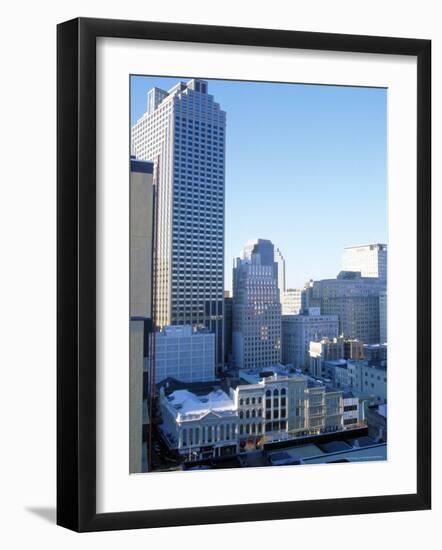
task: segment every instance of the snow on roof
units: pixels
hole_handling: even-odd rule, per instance
[[[208,394],[199,396],[185,389],[175,391],[166,397],[167,405],[170,411],[174,411],[175,416],[180,416],[188,419],[203,416],[211,412],[219,416],[222,416],[236,413],[236,408],[232,399],[223,391],[219,389],[213,391]]]

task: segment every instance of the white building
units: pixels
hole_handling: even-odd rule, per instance
[[[177,326],[167,326],[160,332],[155,333],[155,383],[157,384],[169,377],[184,382],[203,382],[215,380],[215,335],[207,331],[193,331],[190,325]]]
[[[337,315],[321,315],[320,309],[311,307],[304,311],[299,315],[287,315],[282,316],[282,362],[285,364],[290,364],[297,368],[304,369],[309,368],[309,350],[311,341],[317,341],[325,337],[332,338],[338,336],[339,332],[339,324]]]
[[[256,383],[242,383],[230,389],[230,394],[238,411],[238,438],[240,449],[251,450],[261,447],[264,442],[265,424],[264,393],[264,385],[258,382]]]
[[[345,247],[342,260],[342,271],[353,271],[360,272],[362,277],[377,277],[386,283],[387,275],[387,244],[374,243],[365,245]]]
[[[294,288],[292,289],[287,289],[281,297],[282,311],[282,315],[297,315],[301,312],[302,308],[302,295],[303,289],[299,288]]]
[[[381,291],[379,294],[379,321],[380,339],[380,343],[383,344],[387,343],[387,291]]]
[[[170,449],[176,450],[182,457],[190,461],[216,457],[235,455],[238,451],[238,441],[237,437],[238,415],[237,408],[233,401],[226,393],[219,389],[204,395],[197,395],[187,390],[176,390],[167,396],[163,386],[160,391],[159,405],[162,421],[159,427]]]
[[[200,80],[191,80],[186,83],[180,82],[167,91],[155,87],[148,92],[147,110],[132,128],[132,150],[137,158],[152,160],[155,164],[154,181],[157,191],[156,198],[157,228],[155,284],[155,322],[158,327],[187,324],[200,328],[204,326],[216,334],[216,365],[223,365],[223,303],[224,281],[224,202],[225,180],[225,137],[226,115],[208,92],[208,82]]]
[[[259,245],[246,246],[242,259],[237,257],[233,271],[233,332],[232,339],[234,364],[240,368],[263,367],[279,363],[281,350],[281,307],[277,282],[277,271],[275,267],[273,246],[270,241],[259,240]]]

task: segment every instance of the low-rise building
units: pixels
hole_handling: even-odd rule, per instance
[[[183,458],[189,461],[235,455],[238,451],[238,410],[236,405],[230,397],[221,389],[214,390],[207,394],[198,395],[186,389],[176,390],[168,394],[163,385],[160,390],[159,406],[162,422],[159,427],[166,442],[170,449],[177,451]]]
[[[282,365],[277,365],[264,370],[240,370],[241,380],[230,393],[238,399],[241,423],[241,396],[244,400],[244,404],[247,408],[246,394],[251,391],[255,397],[257,406],[256,419],[263,424],[263,435],[256,438],[260,443],[276,441],[340,430],[343,428],[343,409],[342,392],[336,389],[328,388],[323,384],[316,382],[301,374],[294,373]],[[246,428],[245,432],[239,434],[241,447],[246,446],[251,428]],[[248,416],[245,410],[244,422],[248,424],[253,417],[253,412]],[[253,406],[252,400],[248,402]]]
[[[351,392],[343,392],[343,425],[345,429],[355,428],[361,421],[360,401],[358,396]]]
[[[364,358],[370,363],[375,363],[386,364],[387,358],[387,343],[383,344],[368,344],[364,345]]]
[[[263,437],[265,430],[264,387],[262,384],[256,384],[240,383],[230,388],[230,394],[238,410],[238,434],[240,449],[244,449],[249,450],[259,448],[264,441]]]
[[[341,336],[330,339],[326,337],[320,339],[322,340],[310,342],[309,349],[309,372],[314,376],[323,377],[323,361],[334,361],[342,359],[364,359],[364,347],[363,343],[356,339],[345,338]]]
[[[357,395],[366,399],[370,402],[380,404],[387,402],[387,370],[386,366],[377,364],[370,364],[365,360],[341,360],[337,361],[328,361],[324,362],[324,368],[325,376],[333,387],[347,391],[351,391]]]
[[[387,404],[382,404],[380,405],[373,405],[369,407],[368,406],[367,415],[368,433],[370,437],[379,442],[387,442]]]

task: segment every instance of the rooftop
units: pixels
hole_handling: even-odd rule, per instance
[[[225,392],[220,389],[216,389],[205,395],[197,395],[186,389],[175,391],[169,395],[164,397],[166,403],[170,411],[174,413],[176,417],[180,417],[180,420],[192,420],[206,415],[210,413],[214,413],[218,416],[223,416],[235,414],[236,410],[234,402]]]

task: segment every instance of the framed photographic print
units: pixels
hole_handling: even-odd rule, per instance
[[[431,500],[430,391],[430,135],[430,40],[80,18],[58,25],[58,478],[57,523],[76,532],[429,509]]]

